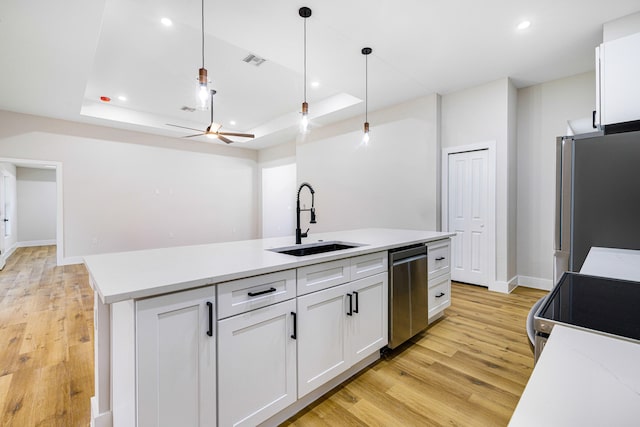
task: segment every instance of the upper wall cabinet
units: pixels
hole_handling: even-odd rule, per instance
[[[611,124],[631,121],[640,120],[640,78],[640,32],[606,42],[600,45],[596,50],[597,97],[596,101],[598,111],[595,118],[595,123],[606,126]]]

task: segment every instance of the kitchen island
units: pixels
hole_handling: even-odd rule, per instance
[[[449,233],[387,229],[363,229],[313,235],[304,243],[336,241],[358,245],[348,249],[298,257],[271,251],[276,248],[294,246],[294,237],[276,238],[88,256],[85,260],[95,297],[95,395],[92,399],[92,424],[97,426],[190,425],[239,425],[274,424],[287,418],[344,380],[375,361],[388,338],[387,251],[401,247],[438,242],[440,254],[444,242],[447,255],[428,262],[449,264]],[[438,299],[443,293],[443,285],[438,285]]]

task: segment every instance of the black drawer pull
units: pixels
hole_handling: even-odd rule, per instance
[[[273,287],[269,288],[269,289],[257,292],[248,292],[248,296],[252,297],[261,295],[271,293],[276,291],[276,288]]]
[[[347,294],[347,295],[349,298],[349,310],[346,314],[349,316],[352,316],[353,314],[353,295],[350,293]]]
[[[445,260],[445,257],[439,257],[434,260],[439,261]]]
[[[354,291],[353,293],[355,297],[355,309],[352,311],[355,313],[359,313],[359,305],[358,300],[359,300],[358,296],[358,292]]]
[[[442,297],[446,294],[444,293],[442,293],[442,292],[434,297],[438,298]]]
[[[293,333],[291,336],[292,339],[297,339],[297,317],[295,312],[291,312],[291,313],[293,320]]]
[[[206,303],[208,307],[209,317],[209,321],[207,335],[211,337],[213,334],[213,306],[212,302],[207,301]]]

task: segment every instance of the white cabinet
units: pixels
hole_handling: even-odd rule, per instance
[[[302,397],[328,381],[387,344],[388,336],[387,304],[388,292],[388,280],[386,272],[298,297],[298,398]]]
[[[442,316],[444,309],[448,308],[451,304],[451,278],[450,269],[451,247],[451,240],[447,238],[442,240],[431,242],[427,244],[428,258],[428,319],[430,323]]]
[[[219,353],[218,358],[219,426],[255,426],[296,401],[296,342],[294,338],[296,299],[290,300],[227,318],[218,322]]]
[[[617,123],[640,120],[640,81],[638,77],[640,73],[640,33],[636,33],[603,43],[596,51],[600,67],[596,68],[599,91],[597,95],[597,108],[601,109],[599,113],[601,124],[606,125]]]
[[[137,397],[137,423],[138,427],[151,426],[216,426],[216,338],[213,324],[215,317],[214,287],[210,286],[137,301],[136,306]]]

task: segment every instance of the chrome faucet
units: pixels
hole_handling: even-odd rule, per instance
[[[297,217],[296,240],[296,244],[302,244],[301,238],[306,238],[308,234],[309,227],[303,234],[300,227],[300,215],[302,211],[310,211],[311,219],[309,224],[316,224],[316,217],[314,203],[314,194],[315,192],[311,185],[305,182],[300,185],[297,193],[297,197],[296,212]],[[312,198],[311,207],[310,209],[300,209],[300,193],[304,186],[310,190]]]

